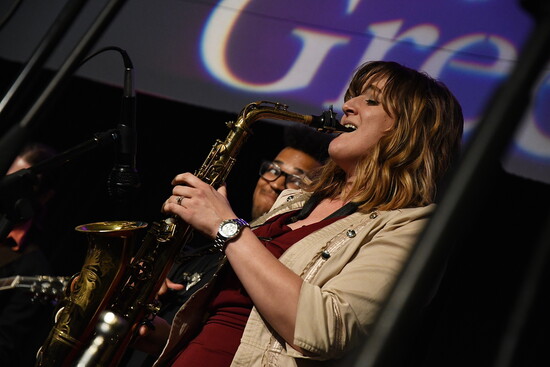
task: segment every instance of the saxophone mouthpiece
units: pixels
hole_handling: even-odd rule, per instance
[[[347,128],[340,124],[339,120],[337,118],[337,114],[333,110],[333,106],[331,105],[328,110],[323,112],[320,116],[312,116],[312,120],[310,126],[316,129],[321,132],[328,133],[335,133],[350,132],[354,130],[350,128]]]

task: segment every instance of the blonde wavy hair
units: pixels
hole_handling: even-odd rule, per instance
[[[356,178],[347,188],[346,173],[330,159],[321,169],[316,172],[309,190],[321,197],[339,198],[361,203],[359,210],[363,211],[380,210],[389,210],[408,207],[424,206],[435,201],[438,185],[453,162],[459,155],[463,126],[463,118],[461,106],[453,95],[445,85],[424,73],[411,69],[395,62],[377,61],[363,64],[354,75],[345,96],[346,101],[361,94],[371,85],[380,81],[385,82],[380,101],[387,114],[395,119],[395,123],[391,130],[382,137],[357,165],[355,170]]]

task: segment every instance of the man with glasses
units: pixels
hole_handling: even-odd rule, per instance
[[[252,213],[252,218],[254,219],[267,212],[271,207],[282,190],[288,188],[297,189],[302,187],[308,180],[308,173],[321,166],[327,156],[328,143],[332,140],[330,136],[319,133],[307,127],[290,127],[285,132],[285,139],[286,145],[272,161],[264,161],[260,168],[260,177],[255,188],[253,196]]]

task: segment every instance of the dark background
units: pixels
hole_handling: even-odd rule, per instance
[[[539,255],[539,243],[547,249],[550,239],[540,237],[542,229],[549,227],[550,189],[547,185],[508,174],[496,164],[489,180],[480,183],[476,201],[468,204],[469,216],[449,258],[437,295],[425,309],[420,322],[410,334],[405,330],[407,352],[396,352],[406,358],[402,365],[435,366],[492,366],[502,343],[504,333],[518,302],[528,300],[524,293],[533,285],[536,301],[527,308],[529,317],[522,320],[518,353],[512,353],[515,366],[547,366],[549,359],[545,349],[548,338],[548,305],[543,294],[548,285],[547,256]],[[160,219],[160,206],[170,193],[170,181],[177,173],[199,169],[216,138],[224,139],[228,132],[224,122],[237,118],[234,114],[200,108],[143,94],[137,94],[138,148],[137,164],[142,180],[142,186],[132,208],[133,219],[151,222]],[[55,174],[58,179],[57,194],[47,220],[48,252],[58,275],[71,275],[80,269],[87,244],[82,236],[73,230],[76,225],[112,219],[112,203],[107,194],[106,180],[113,163],[113,147],[106,147],[87,153],[67,164]],[[89,139],[96,133],[113,128],[117,125],[122,93],[120,89],[82,79],[70,79],[57,98],[49,104],[32,131],[32,139],[49,144],[61,152]],[[251,195],[257,178],[257,169],[262,159],[272,158],[282,144],[283,127],[277,124],[258,122],[252,127],[255,132],[243,149],[228,181],[229,197],[238,215],[248,219]],[[19,71],[20,65],[3,60],[0,64],[2,93],[10,86]],[[1,121],[2,134],[22,110],[10,112],[10,119]],[[543,265],[540,271],[526,281],[529,271],[534,269],[533,260],[539,260]],[[46,71],[32,87],[37,92],[51,74]],[[30,95],[25,102],[32,102]]]

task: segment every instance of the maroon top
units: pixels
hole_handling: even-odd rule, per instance
[[[172,366],[179,367],[189,366],[198,367],[224,367],[229,366],[237,349],[253,304],[250,298],[232,269],[229,265],[218,283],[217,293],[208,307],[210,316],[206,321],[201,331],[175,359]],[[292,230],[286,223],[295,212],[278,215],[253,231],[272,254],[278,258],[292,245],[311,233],[339,219],[338,216]]]

